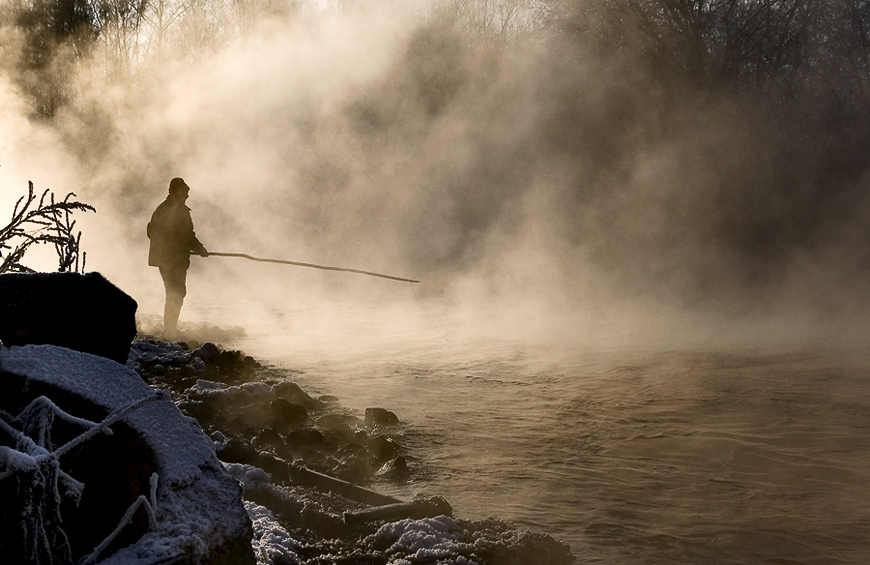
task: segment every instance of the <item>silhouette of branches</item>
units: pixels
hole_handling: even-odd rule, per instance
[[[95,212],[95,208],[87,204],[74,200],[75,194],[69,192],[63,200],[56,201],[54,193],[47,188],[37,200],[32,182],[29,182],[28,193],[16,202],[10,222],[4,227],[0,228],[0,274],[7,272],[31,273],[35,271],[21,263],[29,248],[36,244],[52,244],[57,252],[59,264],[57,272],[84,272],[85,253],[80,253],[81,232],[75,232],[76,222],[70,218],[75,210]]]

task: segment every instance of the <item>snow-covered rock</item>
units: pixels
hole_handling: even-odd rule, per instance
[[[143,565],[155,563],[251,564],[255,562],[251,545],[251,522],[241,501],[241,486],[221,465],[214,452],[211,439],[206,436],[196,421],[182,414],[167,395],[163,394],[126,414],[120,421],[134,431],[144,444],[143,457],[147,459],[145,451],[153,453],[158,479],[154,494],[156,526],[135,542],[99,562],[108,565]],[[65,411],[64,399],[79,397],[110,414],[121,410],[137,401],[155,396],[155,391],[130,369],[104,358],[49,345],[0,348],[0,378],[5,391],[20,381],[20,404],[33,394],[57,397],[56,404]],[[2,405],[5,411],[16,411],[19,407]],[[10,393],[3,402],[15,402]],[[108,462],[114,453],[104,453]],[[76,479],[74,469],[69,473]]]

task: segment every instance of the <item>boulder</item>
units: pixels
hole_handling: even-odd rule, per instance
[[[222,449],[218,452],[219,460],[230,463],[255,464],[258,457],[258,453],[252,444],[246,438],[230,438]]]
[[[292,429],[286,436],[286,444],[295,449],[304,448],[315,448],[324,445],[324,436],[320,431],[308,428]]]
[[[276,398],[270,402],[269,409],[272,415],[277,418],[282,423],[292,427],[300,426],[304,424],[308,418],[308,414],[306,408],[302,405],[290,402],[282,398]]]
[[[322,402],[313,399],[306,393],[295,383],[288,381],[284,381],[274,386],[273,390],[278,397],[291,403],[301,405],[308,409],[317,409],[322,408]]]
[[[23,274],[0,274],[0,340],[5,345],[50,344],[100,356],[125,365],[136,330],[135,314],[137,302],[98,273],[45,273]]]
[[[284,441],[274,427],[270,427],[263,430],[256,435],[253,441],[253,445],[258,449],[274,448],[279,450],[285,447]]]
[[[365,409],[365,423],[367,427],[384,426],[390,426],[398,424],[399,420],[395,413],[386,409],[377,407],[371,407]]]
[[[252,525],[243,505],[241,487],[216,458],[212,443],[194,419],[183,416],[166,393],[156,392],[133,371],[112,361],[50,345],[32,345],[0,349],[0,409],[13,416],[30,413],[32,405],[41,403],[52,408],[51,418],[17,418],[7,421],[7,427],[17,427],[32,437],[47,436],[52,457],[33,457],[41,448],[27,447],[27,442],[3,445],[3,460],[26,474],[36,462],[61,477],[63,501],[57,513],[48,517],[44,525],[58,528],[47,539],[64,540],[72,563],[90,556],[101,565],[154,565],[158,563],[196,563],[202,565],[256,565],[251,544]],[[13,555],[32,552],[27,539],[15,538],[18,517],[47,516],[36,511],[61,499],[32,487],[33,494],[42,495],[36,508],[25,514],[11,504],[0,505],[7,535],[2,539],[4,562],[20,562]],[[139,504],[131,523],[118,530],[123,534],[107,545],[103,544],[133,505]],[[84,440],[87,429],[104,420],[111,423],[111,435],[100,433]],[[17,475],[4,474],[3,480],[22,485]],[[35,431],[24,420],[41,421]],[[14,489],[0,489],[0,493],[10,494]],[[57,545],[43,549],[54,552]]]
[[[393,440],[382,435],[378,435],[370,439],[367,447],[368,451],[374,459],[380,463],[382,463],[396,456],[400,449],[400,447]]]

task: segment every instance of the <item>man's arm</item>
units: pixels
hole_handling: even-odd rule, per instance
[[[204,245],[200,242],[196,236],[194,231],[191,228],[190,234],[189,247],[191,252],[199,255],[203,257],[208,257],[208,252]]]
[[[204,257],[208,257],[208,251],[204,246],[196,237],[195,233],[191,231],[191,240],[190,251]]]
[[[192,218],[188,209],[185,219],[185,230],[189,234],[188,239],[188,248],[191,253],[194,253],[204,257],[208,257],[208,252],[202,243],[198,239],[195,233]]]

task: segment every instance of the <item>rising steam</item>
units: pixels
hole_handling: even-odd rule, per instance
[[[3,207],[31,180],[38,186],[73,192],[98,208],[97,217],[80,220],[89,268],[100,271],[140,301],[140,310],[159,311],[160,278],[146,266],[145,224],[174,176],[186,178],[198,236],[210,249],[359,268],[422,279],[418,297],[386,286],[301,272],[269,271],[214,259],[193,263],[191,290],[243,311],[261,302],[284,315],[307,301],[340,299],[363,302],[424,300],[433,313],[473,307],[473,316],[582,340],[612,327],[671,332],[675,322],[716,335],[724,321],[777,315],[812,323],[852,316],[862,301],[867,281],[868,203],[867,182],[870,100],[864,95],[870,52],[860,50],[867,8],[819,8],[808,2],[670,2],[619,0],[569,3],[504,0],[499,2],[329,3],[294,1],[145,3],[139,16],[104,13],[92,33],[56,33],[48,43],[29,3],[15,4],[4,11],[0,116],[0,182]],[[734,31],[779,40],[768,45],[736,41]],[[764,5],[773,16],[764,21],[751,11]],[[177,18],[158,20],[160,7]]]

